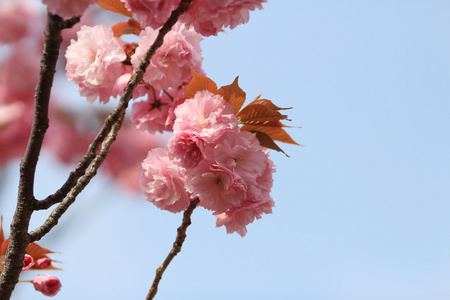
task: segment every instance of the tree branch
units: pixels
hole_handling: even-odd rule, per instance
[[[50,93],[53,81],[56,65],[58,58],[60,45],[62,41],[61,33],[62,29],[71,27],[79,21],[78,17],[65,21],[58,16],[54,15],[48,14],[47,19],[47,25],[45,31],[45,40],[41,63],[40,73],[35,93],[35,110],[33,124],[25,153],[20,166],[20,176],[17,205],[11,226],[11,231],[9,244],[5,259],[5,265],[0,280],[0,299],[9,299],[18,279],[21,270],[26,249],[29,243],[28,226],[33,211],[34,193],[34,184],[35,172],[44,137],[49,124],[48,116]]]
[[[52,229],[58,222],[60,218],[70,205],[74,203],[75,199],[95,175],[98,169],[101,165],[108,154],[110,145],[105,140],[105,145],[97,156],[96,153],[99,146],[105,139],[107,135],[111,137],[110,141],[111,145],[117,135],[112,128],[120,129],[124,118],[125,111],[132,96],[134,90],[139,82],[141,82],[146,69],[150,63],[152,57],[156,51],[163,43],[165,35],[169,32],[178,19],[187,9],[191,0],[182,0],[177,9],[173,11],[169,19],[159,31],[157,38],[142,59],[136,71],[128,83],[118,105],[114,110],[107,118],[102,128],[92,144],[89,147],[88,151],[63,185],[56,193],[40,201],[35,200],[34,207],[36,210],[49,208],[51,205],[62,202],[52,213],[42,226],[30,233],[32,242],[40,239]],[[85,170],[91,165],[88,172]],[[104,152],[104,157],[101,156]]]
[[[107,138],[103,143],[100,151],[85,174],[72,189],[68,196],[66,197],[50,215],[43,225],[30,233],[30,242],[38,241],[54,227],[58,224],[60,217],[64,214],[71,204],[73,204],[76,198],[84,189],[88,185],[90,181],[97,173],[98,169],[106,158],[112,144],[116,139],[118,132],[120,129],[123,121],[124,115],[122,115],[118,122],[113,125],[112,129]]]
[[[175,24],[180,16],[188,9],[191,0],[182,0],[177,8],[172,13],[170,17],[164,25],[159,31],[158,35],[154,42],[142,59],[138,67],[128,83],[118,105],[105,121],[103,126],[86,153],[75,168],[70,174],[68,178],[61,188],[53,194],[42,200],[34,202],[34,210],[41,210],[46,209],[57,203],[60,203],[77,183],[78,179],[84,175],[88,167],[95,157],[100,146],[110,131],[112,126],[117,123],[120,117],[125,111],[136,87],[142,80],[146,69],[150,63],[152,57],[158,48],[162,46],[165,36]]]
[[[160,267],[157,268],[153,283],[145,300],[149,300],[153,299],[157,292],[159,283],[161,279],[163,274],[168,266],[175,256],[179,253],[184,242],[186,237],[186,231],[188,227],[191,223],[191,216],[194,210],[199,203],[199,199],[197,198],[191,202],[189,206],[184,213],[182,222],[181,226],[177,230],[177,235],[174,243],[172,248],[170,252]]]

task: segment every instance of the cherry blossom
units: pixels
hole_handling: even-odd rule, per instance
[[[201,139],[208,143],[213,143],[225,132],[237,127],[237,120],[234,114],[233,107],[231,103],[223,99],[220,95],[216,95],[208,91],[199,91],[192,99],[188,99],[182,104],[178,106],[175,110],[176,119],[173,126],[174,134],[183,131],[189,131],[196,132]]]
[[[92,4],[96,3],[99,0],[79,0],[75,1],[71,0],[42,0],[43,3],[47,5],[47,9],[50,13],[55,14],[65,19],[69,19],[77,16],[81,16],[88,7]]]
[[[15,0],[13,1],[4,1],[0,3],[0,29],[0,43],[11,43],[16,42],[25,37],[29,34],[30,24],[33,24],[37,18],[37,8],[35,2],[24,0]]]
[[[202,58],[200,45],[201,37],[192,29],[187,27],[181,23],[177,23],[165,37],[163,45],[157,50],[144,74],[144,81],[158,90],[164,90],[181,86],[188,83],[192,79],[191,67],[199,73],[203,73],[201,66]],[[139,36],[139,42],[134,55],[130,58],[134,68],[137,68],[143,56],[156,39],[158,32],[149,27],[144,29]]]
[[[157,29],[162,26],[166,22],[170,15],[173,10],[177,7],[181,0],[122,0],[125,4],[126,8],[136,14],[142,26],[146,26],[149,25],[152,29]]]
[[[55,276],[46,274],[47,275],[39,275],[35,276],[32,282],[36,290],[39,291],[46,296],[55,296],[61,289],[62,285],[59,279]]]
[[[126,55],[119,40],[114,37],[112,29],[108,25],[101,24],[93,27],[87,26],[82,26],[80,31],[77,33],[78,41],[72,40],[70,45],[67,49],[66,54],[67,63],[66,68],[68,79],[78,85],[78,89],[81,96],[85,96],[89,102],[94,102],[98,97],[100,102],[108,102],[113,92],[113,88],[116,81],[122,74],[122,62],[126,59]]]
[[[234,207],[222,213],[215,213],[216,218],[217,216],[216,227],[225,226],[228,234],[236,232],[243,237],[247,232],[246,226],[251,223],[256,219],[260,219],[262,213],[268,214],[272,213],[272,208],[274,205],[274,201],[269,197],[263,199],[260,201],[246,201],[240,206]]]
[[[156,91],[153,88],[148,94],[148,99],[143,101],[133,103],[132,111],[130,119],[135,125],[137,129],[141,130],[145,130],[151,133],[159,132],[162,133],[166,128],[166,121],[169,114],[169,110],[173,103],[171,98],[164,92]]]
[[[25,254],[22,270],[23,271],[27,270],[34,266],[35,263],[33,257],[27,254]]]
[[[52,260],[50,258],[46,257],[43,258],[41,258],[36,261],[34,267],[38,269],[45,269],[51,266]]]
[[[240,131],[237,127],[235,130],[226,132],[215,144],[209,144],[205,146],[205,155],[207,159],[221,166],[230,170],[242,178],[248,184],[256,180],[256,177],[264,173],[266,157],[254,133],[246,131]]]
[[[205,161],[201,161],[197,167],[187,171],[186,176],[186,189],[192,194],[193,198],[197,197],[200,199],[199,206],[218,212],[223,212],[232,207],[240,204],[245,198],[247,192],[245,183],[231,171],[216,165],[212,165]]]
[[[262,9],[262,3],[267,2],[266,0],[194,0],[186,13],[181,18],[182,21],[189,25],[193,25],[195,30],[199,33],[205,36],[217,35],[219,31],[227,27],[233,29],[237,26],[248,22],[250,16],[249,12],[258,9]]]
[[[143,161],[142,166],[144,170],[141,177],[141,189],[144,193],[147,200],[155,204],[158,208],[174,212],[179,212],[185,210],[189,205],[191,199],[185,188],[185,170],[172,162],[169,157],[166,149],[157,148],[151,150],[148,154],[147,158]]]
[[[204,142],[195,132],[183,131],[173,135],[168,141],[167,145],[169,152],[170,157],[179,165],[185,168],[192,168],[198,165],[199,162],[203,159],[204,155]]]

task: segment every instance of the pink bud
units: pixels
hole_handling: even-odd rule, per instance
[[[34,260],[33,257],[27,254],[25,254],[22,270],[23,271],[30,269],[34,264]]]
[[[52,260],[47,257],[45,257],[37,260],[35,264],[35,268],[40,269],[44,269],[48,268],[51,264]]]
[[[47,275],[37,275],[32,281],[33,284],[35,289],[43,294],[47,296],[55,296],[60,290],[62,285],[61,284],[60,280],[56,277],[55,276],[46,274]]]

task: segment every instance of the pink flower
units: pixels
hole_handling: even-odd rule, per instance
[[[170,157],[175,161],[175,163],[187,169],[197,166],[199,162],[203,159],[204,155],[204,144],[203,140],[199,138],[199,136],[194,133],[187,131],[183,131],[173,135],[168,141],[167,145],[169,152]]]
[[[169,88],[176,88],[189,82],[192,78],[191,67],[198,72],[203,73],[201,66],[202,58],[200,45],[201,37],[192,29],[187,28],[184,24],[177,23],[165,37],[163,45],[157,50],[144,74],[144,81],[150,84],[157,90],[166,90]],[[137,68],[143,56],[153,43],[157,36],[158,32],[148,27],[139,35],[139,43],[134,55],[130,58],[134,68]]]
[[[172,160],[170,160],[166,149],[158,148],[150,150],[147,157],[142,164],[143,172],[141,178],[141,189],[146,196],[147,200],[155,204],[158,208],[170,211],[171,212],[179,212],[185,210],[189,205],[191,199],[189,194],[185,188],[185,170],[174,164]]]
[[[33,107],[28,104],[19,101],[8,105],[2,105],[0,102],[0,166],[11,159],[23,156],[23,154],[27,144],[29,135],[31,128],[33,116]]]
[[[122,0],[125,4],[126,8],[136,14],[142,26],[146,26],[148,25],[154,29],[157,29],[163,25],[168,19],[172,11],[177,7],[181,0]]]
[[[56,277],[52,275],[37,275],[32,281],[33,284],[35,289],[40,292],[46,296],[54,296],[60,291],[62,286],[60,280]]]
[[[249,22],[249,12],[258,9],[262,9],[262,3],[266,2],[266,0],[194,0],[185,14],[179,19],[189,25],[193,25],[195,30],[199,33],[205,36],[217,35],[219,31],[226,27],[233,29],[238,25]]]
[[[189,192],[192,193],[192,198],[199,198],[200,200],[199,205],[207,209],[219,212],[223,212],[232,207],[239,205],[246,198],[246,187],[239,177],[235,176],[230,170],[221,167],[217,165],[212,165],[202,160],[197,166],[186,173],[186,187]]]
[[[55,14],[59,16],[64,19],[69,19],[76,16],[81,16],[88,7],[88,6],[97,2],[99,0],[79,0],[75,1],[71,0],[42,0],[43,3],[47,5],[47,9],[50,13]]]
[[[176,119],[173,128],[175,134],[176,134],[182,131],[190,131],[194,132],[207,143],[214,143],[225,132],[237,127],[237,120],[234,114],[233,107],[231,103],[225,100],[219,95],[215,95],[208,91],[200,91],[191,99],[186,100],[183,104],[179,105],[175,110]]]
[[[115,143],[111,148],[109,154],[102,167],[105,172],[109,175],[119,184],[123,187],[139,192],[140,190],[139,182],[142,171],[142,162],[148,154],[149,149],[161,146],[162,142],[160,138],[154,135],[150,135],[149,133],[136,130],[132,124],[125,121]]]
[[[0,103],[11,103],[19,101],[26,102],[34,105],[34,93],[39,76],[40,62],[41,54],[42,50],[37,47],[28,40],[23,40],[15,44],[11,45],[9,53],[3,56],[0,65]]]
[[[230,170],[242,178],[247,185],[251,183],[255,182],[256,178],[263,173],[266,167],[265,162],[267,158],[261,147],[259,142],[253,133],[246,131],[240,131],[238,127],[235,130],[226,132],[215,144],[207,144],[205,147],[205,155],[208,160]]]
[[[147,100],[138,102],[134,102],[133,105],[130,119],[132,123],[136,126],[136,128],[143,131],[147,131],[151,133],[159,132],[162,133],[166,128],[166,121],[169,114],[169,110],[172,105],[172,99],[167,95],[163,92],[155,91],[149,91]]]
[[[35,23],[37,18],[37,8],[34,2],[30,1],[21,1],[15,0],[13,1],[2,1],[0,4],[0,28],[3,30],[0,30],[0,43],[9,43],[16,42],[25,37],[29,34],[29,25]]]
[[[236,232],[243,237],[247,232],[246,225],[252,223],[255,219],[260,219],[262,213],[268,214],[272,213],[272,208],[274,205],[273,199],[269,197],[264,198],[259,201],[246,201],[240,206],[231,208],[225,212],[221,213],[214,213],[217,218],[216,225],[217,227],[225,225],[228,234]]]
[[[78,85],[78,89],[81,96],[86,96],[89,102],[93,102],[99,97],[100,102],[108,102],[110,97],[113,93],[113,88],[116,81],[122,74],[122,62],[126,59],[126,55],[118,39],[114,37],[112,29],[104,24],[100,24],[93,27],[83,26],[79,32],[77,41],[72,40],[71,45],[67,48],[66,55],[67,62],[66,68],[68,79]]]
[[[166,120],[166,126],[167,130],[172,131],[173,131],[173,127],[176,117],[174,112],[177,107],[181,104],[185,102],[185,87],[187,86],[182,86],[175,88],[167,90],[167,91],[171,96],[173,99],[173,103],[168,112],[168,116]]]
[[[34,266],[35,268],[40,269],[45,269],[51,266],[52,260],[50,258],[46,257],[45,257],[37,260]]]
[[[27,254],[25,254],[22,270],[23,271],[27,270],[34,266],[35,263],[33,257]]]

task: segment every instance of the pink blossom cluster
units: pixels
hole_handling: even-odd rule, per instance
[[[79,0],[75,1],[71,0],[42,0],[43,3],[47,5],[47,10],[51,13],[59,16],[64,19],[69,19],[73,17],[77,17],[81,16],[88,7],[93,4],[99,0]]]
[[[272,184],[273,165],[254,134],[239,129],[232,104],[220,96],[205,90],[197,92],[192,99],[188,99],[176,108],[173,135],[164,149],[152,149],[142,164],[141,188],[147,199],[159,208],[173,212],[179,212],[186,209],[192,200],[198,198],[200,206],[213,211],[217,219],[217,226],[225,226],[228,233],[236,232],[243,236],[247,233],[246,225],[253,222],[255,218],[259,219],[263,213],[271,213],[274,203],[270,195]]]
[[[249,19],[249,12],[258,9],[262,9],[262,4],[267,0],[193,0],[187,12],[180,19],[188,25],[192,25],[197,32],[205,36],[217,35],[222,30],[227,27],[233,29],[238,25],[247,23]],[[149,26],[156,29],[162,26],[168,19],[172,10],[180,3],[180,0],[121,0],[130,11],[136,14],[139,20],[143,26]]]

